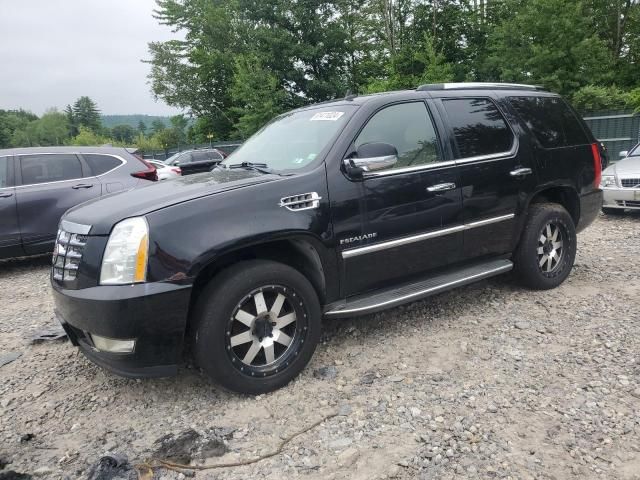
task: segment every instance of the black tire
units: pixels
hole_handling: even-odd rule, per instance
[[[321,308],[316,292],[306,277],[296,270],[284,264],[263,260],[253,260],[240,262],[217,275],[202,292],[194,310],[195,329],[193,333],[193,351],[196,364],[206,372],[213,380],[224,388],[238,393],[259,394],[277,389],[285,385],[300,373],[310,360],[320,339],[321,321]]]
[[[577,238],[573,219],[561,205],[550,203],[531,204],[528,216],[518,247],[514,256],[515,274],[524,285],[532,289],[543,290],[554,288],[560,285],[568,276],[573,266],[576,254]],[[553,240],[555,234],[556,241]]]
[[[610,215],[619,216],[624,214],[625,213],[624,209],[612,208],[602,207],[602,212],[606,215]]]

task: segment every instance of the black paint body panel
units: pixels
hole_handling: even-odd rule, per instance
[[[93,226],[74,290],[54,284],[56,306],[68,328],[99,332],[119,338],[140,334],[145,340],[135,355],[103,360],[118,371],[178,362],[199,276],[227,256],[260,245],[287,239],[305,246],[318,261],[323,283],[320,295],[324,306],[357,295],[487,258],[505,258],[515,249],[526,218],[527,208],[535,195],[548,189],[563,188],[580,204],[578,228],[582,229],[592,222],[600,208],[602,192],[593,185],[595,175],[590,145],[548,151],[541,148],[505,98],[522,91],[470,89],[457,91],[406,91],[339,101],[333,105],[349,104],[357,107],[327,153],[293,175],[282,176],[241,169],[231,171],[218,169],[211,173],[185,177],[86,203],[67,212],[65,220]],[[410,101],[424,101],[438,130],[443,162],[421,170],[359,179],[348,177],[342,162],[352,152],[354,139],[368,119],[384,106]],[[468,162],[460,157],[440,101],[451,96],[487,97],[496,103],[513,132],[514,146],[509,153],[496,158]],[[150,230],[150,252],[146,284],[130,287],[98,287],[100,264],[108,235],[117,221],[134,216],[145,216]],[[321,198],[318,208],[293,212],[279,205],[283,197],[314,192]],[[419,235],[420,240],[360,255],[350,255],[350,251]],[[427,188],[440,183],[453,183],[456,187],[446,192],[430,193]],[[527,167],[533,172],[525,178],[512,178],[511,170]],[[503,216],[505,220],[465,229],[467,225]],[[453,233],[433,236],[427,234],[453,228]],[[530,95],[553,95],[545,92],[530,91]]]

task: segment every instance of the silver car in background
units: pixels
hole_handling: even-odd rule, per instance
[[[606,168],[602,173],[601,187],[604,193],[603,197],[603,212],[607,214],[618,214],[623,213],[625,209],[634,210],[640,210],[640,143],[628,152],[620,152],[620,156],[624,158]]]

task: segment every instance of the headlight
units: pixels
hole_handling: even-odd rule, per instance
[[[100,281],[101,285],[114,285],[138,283],[146,280],[147,261],[149,244],[148,225],[144,217],[134,217],[122,221],[115,225],[106,246],[102,262]]]
[[[616,185],[615,176],[611,175],[603,175],[601,181],[601,185],[600,183],[601,188],[605,188],[616,187]]]

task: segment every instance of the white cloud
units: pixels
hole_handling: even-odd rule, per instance
[[[150,67],[140,60],[149,58],[147,44],[152,41],[160,41],[177,37],[168,27],[160,25],[152,15],[155,0],[31,0],[0,0],[0,109],[21,108],[40,114],[50,107],[63,108],[83,94],[91,97],[105,114],[145,113],[150,114],[174,114],[179,112],[161,102],[154,101],[147,78]]]

